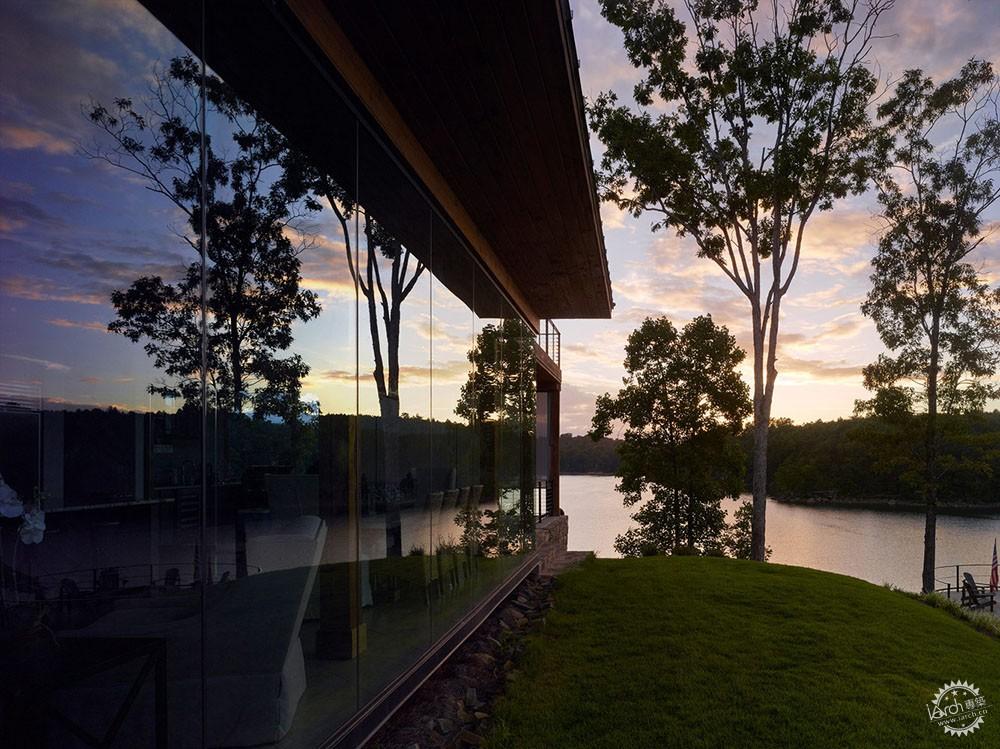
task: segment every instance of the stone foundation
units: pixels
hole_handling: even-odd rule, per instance
[[[564,556],[568,548],[568,515],[545,516],[536,526],[536,548],[538,549],[541,561],[541,572],[546,575],[553,566],[555,562]]]

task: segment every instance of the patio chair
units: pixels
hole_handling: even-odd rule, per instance
[[[995,594],[991,592],[984,586],[977,584],[973,576],[968,571],[963,574],[963,584],[961,605],[973,609],[984,609],[988,607],[991,613],[994,611],[995,603]]]

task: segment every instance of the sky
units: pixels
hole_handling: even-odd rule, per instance
[[[833,211],[817,215],[808,226],[800,268],[783,305],[777,379],[772,415],[802,422],[850,417],[855,399],[866,397],[860,370],[883,350],[873,325],[859,311],[869,286],[870,262],[877,239],[876,201],[868,194],[840,202]],[[749,302],[710,260],[698,258],[691,242],[666,231],[650,232],[650,217],[634,218],[605,203],[601,209],[615,305],[612,321],[561,321],[563,383],[561,409],[562,431],[580,434],[587,431],[596,396],[620,387],[625,338],[648,315],[666,315],[679,327],[698,314],[711,313],[715,322],[727,325],[744,348],[749,349]],[[900,0],[883,21],[872,59],[883,80],[896,80],[905,69],[920,68],[937,80],[952,76],[970,56],[1000,62],[1000,3],[995,0]],[[603,18],[597,0],[572,0],[573,20],[583,92],[588,99],[612,89],[622,101],[631,101],[631,90],[639,76],[624,54],[621,31]],[[978,250],[977,261],[993,284],[1000,282],[1000,233]],[[596,163],[604,149],[594,135],[590,139]],[[744,379],[752,383],[752,372],[744,366]]]
[[[140,347],[105,330],[113,315],[108,294],[146,273],[175,279],[192,257],[180,234],[189,231],[179,210],[131,176],[80,154],[95,134],[80,111],[89,102],[144,91],[155,67],[184,50],[135,0],[66,0],[58,3],[0,2],[0,383],[28,383],[53,407],[61,403],[134,408],[171,408],[145,392],[158,373]],[[854,400],[865,395],[859,370],[882,350],[873,326],[860,313],[878,226],[870,194],[845,201],[813,219],[807,234],[802,265],[785,302],[773,414],[801,422],[850,416]],[[616,307],[611,321],[562,321],[562,431],[586,432],[597,395],[620,387],[625,338],[646,316],[664,314],[680,325],[705,312],[730,328],[744,346],[748,340],[746,301],[710,261],[697,258],[691,245],[668,232],[650,233],[648,217],[632,218],[606,204],[601,209]],[[303,385],[304,398],[322,401],[324,413],[349,410],[356,396],[364,413],[378,411],[371,377],[362,377],[357,395],[352,331],[357,325],[338,223],[328,209],[299,227],[312,246],[304,256],[303,286],[318,293],[324,311],[318,319],[295,326],[295,348],[313,368]],[[401,354],[403,412],[454,419],[454,406],[469,369],[467,355],[482,324],[444,286],[425,274],[406,303]],[[938,79],[949,75],[972,55],[1000,61],[1000,3],[995,0],[901,0],[884,22],[874,56],[883,79],[920,66]],[[611,88],[627,100],[637,75],[625,59],[620,31],[602,18],[594,0],[572,0],[583,90],[589,98]],[[993,283],[1000,283],[1000,243],[996,238],[978,250],[978,263]],[[361,372],[370,358],[369,337],[360,335]],[[209,120],[217,143],[225,136],[218,121]],[[592,137],[595,161],[603,149]],[[432,389],[428,360],[435,362]]]

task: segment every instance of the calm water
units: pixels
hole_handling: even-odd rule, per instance
[[[767,512],[767,543],[773,549],[772,562],[804,566],[853,576],[878,584],[888,582],[909,590],[919,590],[924,519],[919,513],[808,507],[769,502]],[[615,536],[631,526],[630,509],[624,508],[615,487],[616,478],[604,476],[562,476],[561,481],[561,504],[569,518],[569,549],[593,550],[601,557],[617,556],[613,546]],[[995,536],[1000,536],[1000,515],[971,517],[939,516],[937,534],[937,564],[978,563],[989,564]],[[728,508],[735,507],[735,501],[729,501]]]

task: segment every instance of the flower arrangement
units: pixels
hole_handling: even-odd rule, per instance
[[[45,513],[41,507],[41,493],[36,491],[35,499],[26,506],[13,488],[8,485],[0,474],[0,517],[11,518],[21,517],[21,524],[18,531],[19,540],[26,545],[41,543],[44,537],[45,525]]]

